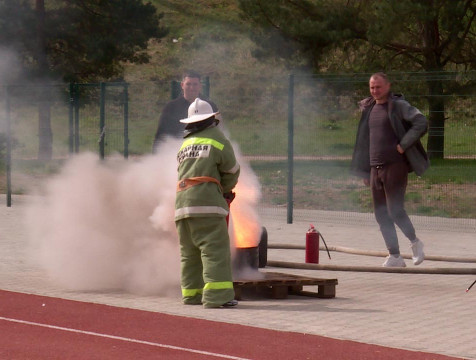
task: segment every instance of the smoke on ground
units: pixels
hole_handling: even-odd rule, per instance
[[[76,156],[67,163],[59,174],[47,182],[42,193],[30,207],[27,218],[31,242],[31,255],[47,273],[50,279],[62,286],[74,290],[122,290],[138,294],[159,295],[175,294],[180,291],[179,281],[180,269],[178,238],[174,222],[174,205],[177,174],[176,155],[181,141],[170,139],[162,144],[155,155],[145,156],[138,160],[125,160],[119,157],[101,161],[96,154],[84,153]],[[258,223],[258,217],[253,207],[257,204],[259,196],[259,184],[250,167],[240,160],[243,169],[238,188],[242,187],[232,207],[232,211],[248,213],[253,222]],[[258,224],[252,227],[261,229]]]
[[[173,219],[175,194],[176,174],[176,153],[180,142],[171,140],[163,144],[158,155],[145,157],[137,161],[126,161],[118,157],[104,161],[99,160],[97,154],[85,153],[72,158],[57,176],[46,183],[45,192],[29,210],[28,219],[33,255],[53,280],[66,287],[76,290],[90,290],[121,289],[135,293],[152,294],[165,294],[177,288],[180,273],[178,241]]]

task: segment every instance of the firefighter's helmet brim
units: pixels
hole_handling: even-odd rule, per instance
[[[199,122],[207,119],[211,117],[219,114],[219,112],[214,112],[212,106],[207,102],[199,98],[198,98],[189,106],[188,113],[188,118],[182,119],[180,121],[181,123],[188,124]]]

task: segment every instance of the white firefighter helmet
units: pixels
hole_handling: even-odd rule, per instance
[[[220,113],[218,112],[214,112],[212,106],[207,102],[197,97],[194,102],[189,106],[188,111],[188,118],[179,120],[181,123],[188,124],[199,122],[207,119]]]

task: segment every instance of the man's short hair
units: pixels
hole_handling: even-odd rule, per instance
[[[182,76],[182,80],[183,80],[187,77],[192,78],[198,78],[199,80],[201,79],[201,75],[196,71],[192,70],[187,70],[183,72]]]
[[[385,73],[381,72],[377,72],[373,74],[370,78],[380,77],[381,78],[386,82],[388,83],[390,82],[387,75]]]

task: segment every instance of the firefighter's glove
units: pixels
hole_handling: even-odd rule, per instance
[[[235,193],[231,191],[229,192],[223,194],[223,195],[226,200],[228,203],[229,204],[233,201],[235,197]]]

